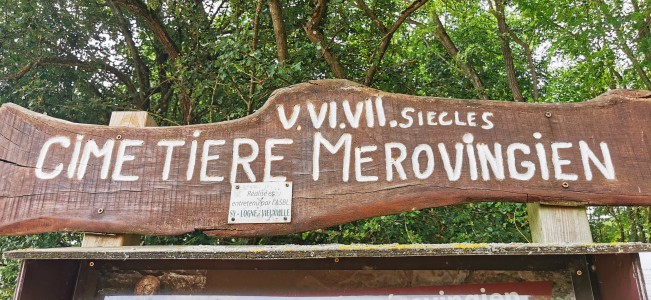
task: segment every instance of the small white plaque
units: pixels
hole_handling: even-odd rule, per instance
[[[228,224],[267,223],[291,223],[292,182],[262,182],[260,183],[233,183],[231,189],[231,194],[228,220]]]

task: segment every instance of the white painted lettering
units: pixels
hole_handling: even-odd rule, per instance
[[[52,179],[57,177],[62,171],[64,167],[63,163],[57,164],[54,169],[50,172],[45,172],[43,169],[46,158],[49,150],[52,145],[58,144],[64,148],[68,148],[70,145],[70,138],[63,136],[57,136],[49,139],[44,143],[39,154],[35,170],[35,174],[37,178],[42,179]]]
[[[476,127],[477,125],[476,120],[475,122],[476,114],[475,112],[468,112],[467,116],[467,120],[468,126]]]
[[[378,96],[375,100],[375,108],[377,113],[378,121],[378,125],[382,127],[384,127],[386,123],[386,120],[385,113],[382,101],[382,98]]]
[[[526,169],[526,173],[520,173],[517,169],[516,164],[515,151],[517,150],[521,151],[524,155],[529,155],[531,151],[529,146],[521,143],[512,143],[507,148],[507,161],[509,172],[510,178],[518,180],[525,181],[529,180],[534,177],[535,169],[535,164],[530,161],[524,161],[520,162],[521,166]]]
[[[365,163],[371,162],[374,160],[370,157],[362,157],[362,154],[365,153],[372,152],[377,150],[377,145],[366,145],[368,146],[363,146],[355,148],[355,171],[356,181],[361,182],[372,182],[378,180],[378,176],[372,175],[362,175],[362,164]]]
[[[464,122],[463,122],[460,117],[458,111],[455,111],[454,116],[454,124],[458,126],[465,126],[468,124]]]
[[[307,105],[310,116],[313,126],[315,129],[319,129],[326,118],[328,105],[327,103],[322,103],[318,115],[316,113],[314,104],[310,102],[307,102]]]
[[[478,178],[478,173],[477,166],[474,149],[472,143],[474,139],[473,135],[469,133],[465,133],[462,139],[465,144],[466,142],[466,147],[467,153],[469,160],[469,168],[471,180],[477,180]]]
[[[328,114],[329,118],[329,122],[330,128],[336,128],[337,124],[337,104],[335,101],[331,101],[329,104],[329,112]]]
[[[412,154],[412,166],[415,176],[419,179],[427,179],[433,173],[435,165],[433,150],[429,145],[425,144],[421,144],[416,146]],[[427,160],[427,165],[424,171],[421,172],[420,164],[419,160],[421,152],[425,152]]]
[[[489,117],[493,117],[493,113],[489,112],[484,112],[482,115],[482,120],[485,124],[480,127],[483,129],[488,130],[493,128],[494,126],[493,122],[489,120]]]
[[[344,149],[344,154],[342,172],[342,179],[344,182],[348,182],[349,176],[350,164],[351,148],[352,138],[351,134],[346,133],[341,136],[335,145],[332,145],[328,140],[324,139],[321,133],[317,132],[314,137],[313,152],[313,180],[316,181],[319,179],[319,171],[320,153],[321,145],[323,145],[330,153],[335,154],[343,145]]]
[[[200,181],[205,182],[220,182],[224,180],[224,176],[210,176],[206,173],[208,173],[208,162],[210,161],[219,159],[220,155],[210,155],[210,147],[215,146],[220,146],[225,145],[225,140],[205,140],[202,149],[201,162],[200,177]]]
[[[436,112],[430,111],[428,111],[427,114],[427,124],[430,125],[438,125],[438,123],[436,121]]]
[[[444,119],[448,114],[448,113],[444,111],[445,112],[440,112],[438,118],[438,123],[443,126],[453,125],[453,120],[444,120]]]
[[[173,148],[179,146],[183,146],[186,142],[183,140],[160,140],[157,144],[157,146],[167,147],[166,152],[165,161],[163,167],[162,180],[168,180],[171,168],[171,163],[173,155]]]
[[[103,162],[100,174],[100,179],[107,179],[108,177],[111,160],[112,153],[115,141],[111,139],[107,140],[100,150],[97,144],[91,139],[85,143],[84,148],[79,165],[77,172],[77,179],[80,180],[84,177],[89,160],[91,154],[97,158],[103,157]]]
[[[265,141],[265,162],[263,182],[282,182],[286,181],[286,176],[271,176],[271,161],[279,161],[284,159],[284,156],[274,155],[272,153],[273,148],[277,145],[289,145],[293,144],[293,139],[276,139],[270,138]]]
[[[299,115],[300,109],[300,105],[295,105],[292,110],[292,113],[289,120],[287,119],[283,104],[279,104],[277,108],[278,114],[279,114],[279,118],[282,124],[284,129],[289,129],[294,126],[296,122]]]
[[[536,143],[535,147],[538,158],[540,164],[541,176],[543,180],[549,180],[549,177],[550,178],[546,152],[544,146],[540,143]],[[542,136],[539,132],[535,132],[533,135],[534,138],[539,140]]]
[[[126,139],[121,141],[118,150],[115,161],[115,164],[112,176],[112,181],[135,181],[139,179],[139,176],[133,175],[125,175],[121,174],[124,163],[128,161],[133,161],[136,157],[133,155],[127,155],[126,152],[127,147],[138,147],[144,145],[144,140],[136,140]]]
[[[365,108],[366,120],[368,128],[373,128],[374,126],[374,113],[372,100],[370,98],[365,101]]]
[[[490,174],[488,165],[490,164],[490,168],[495,176],[496,180],[503,180],[505,177],[504,172],[504,168],[502,156],[501,144],[497,143],[494,143],[494,153],[492,153],[487,144],[482,143],[478,143],[476,147],[477,149],[477,155],[479,159],[482,171],[482,179],[486,181],[490,180]]]
[[[551,144],[552,154],[552,162],[554,166],[555,176],[556,180],[573,180],[573,181],[578,179],[578,175],[571,173],[563,173],[562,166],[571,164],[571,161],[567,160],[560,159],[559,149],[568,149],[572,147],[572,143],[566,142],[556,142]]]
[[[398,173],[398,177],[402,180],[406,180],[407,178],[402,163],[407,157],[407,153],[406,146],[401,143],[394,142],[390,143],[386,143],[385,146],[386,171],[387,181],[391,182],[393,179],[393,167],[396,171]],[[395,159],[392,153],[392,149],[396,149],[400,150],[400,154]]]
[[[359,101],[356,105],[355,111],[353,114],[351,111],[350,105],[348,101],[349,100],[344,100],[342,104],[344,112],[345,115],[348,122],[352,128],[358,128],[359,126],[360,121],[364,103]]]
[[[593,163],[606,179],[613,180],[615,179],[615,172],[608,147],[605,142],[601,142],[600,145],[604,162],[602,163],[597,157],[586,142],[581,140],[579,142],[579,146],[585,174],[586,180],[591,181],[593,176],[592,171],[590,167],[590,160]]]
[[[188,160],[188,165],[186,175],[186,179],[189,181],[193,178],[196,160],[196,154],[198,146],[197,141],[194,139],[191,143],[189,159]],[[193,132],[193,137],[196,138],[200,136],[200,131],[197,130]]]
[[[414,121],[413,118],[408,114],[415,112],[415,109],[410,107],[406,107],[401,111],[401,115],[404,119],[408,121],[408,123],[401,123],[398,125],[402,128],[408,128],[412,126]]]
[[[253,139],[245,138],[235,138],[233,144],[233,150],[232,154],[233,156],[231,172],[230,181],[231,183],[235,183],[237,174],[238,166],[241,165],[246,174],[248,178],[251,182],[256,182],[256,177],[253,172],[251,168],[250,163],[254,161],[257,157],[259,152],[259,148],[257,143]],[[240,155],[240,146],[244,144],[248,145],[251,149],[251,154],[244,157]]]
[[[76,137],[76,141],[74,147],[72,157],[69,165],[68,166],[67,173],[67,177],[71,179],[74,177],[78,162],[79,158],[80,158],[81,150],[82,143],[84,136],[78,134]]]
[[[449,156],[444,143],[439,143],[438,147],[445,170],[448,177],[448,180],[452,181],[456,181],[460,178],[461,174],[461,170],[463,163],[463,149],[464,147],[462,143],[456,143],[455,146],[456,152],[455,163],[454,168],[452,168]]]

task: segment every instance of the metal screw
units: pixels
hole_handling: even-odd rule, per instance
[[[241,187],[238,185],[236,185],[235,188],[238,189]]]
[[[235,218],[231,218],[231,221],[235,221]]]
[[[334,260],[335,263],[338,263],[339,262],[339,258],[337,257],[335,257]]]
[[[121,140],[122,136],[121,135],[117,135],[116,138],[117,140]]]
[[[94,265],[95,265],[93,261],[92,261],[90,262],[89,263],[89,267],[94,267]]]
[[[98,208],[97,211],[98,214],[102,214],[104,211],[104,209],[102,208]]]
[[[552,115],[552,113],[550,112],[545,112],[545,116],[548,118],[550,118]]]
[[[580,276],[582,275],[582,271],[581,270],[577,270],[576,273],[579,277]]]
[[[569,188],[569,183],[565,182],[563,182],[562,185],[563,188]]]
[[[289,185],[290,184],[286,183],[286,187],[289,187]]]
[[[282,218],[286,221],[287,219],[287,217]]]

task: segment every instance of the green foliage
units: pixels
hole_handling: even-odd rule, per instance
[[[512,97],[506,74],[496,19],[490,1],[431,1],[411,14],[393,34],[382,60],[377,57],[380,43],[387,36],[354,1],[328,1],[325,17],[317,27],[324,35],[323,43],[311,43],[303,27],[313,16],[315,1],[299,0],[283,1],[283,16],[289,59],[279,62],[274,26],[267,1],[261,1],[260,12],[256,12],[257,1],[81,0],[26,1],[0,0],[0,103],[13,102],[37,112],[80,123],[106,124],[112,110],[148,110],[161,126],[224,121],[243,117],[258,109],[275,89],[313,79],[333,78],[333,72],[323,53],[325,47],[344,68],[348,79],[363,83],[372,64],[379,66],[371,87],[391,92],[467,99],[481,97],[462,67],[467,63],[476,71],[489,99],[509,101]],[[533,65],[539,81],[534,84],[524,48],[510,37],[517,81],[526,101],[533,101],[533,86],[539,87],[540,102],[584,102],[612,88],[651,88],[644,80],[651,71],[651,4],[647,1],[632,0],[592,1],[556,0],[516,0],[507,2],[506,21],[513,34],[533,50]],[[525,205],[493,202],[421,210],[363,220],[315,231],[278,237],[241,239],[215,239],[198,232],[176,237],[145,237],[143,244],[248,244],[514,242],[530,241]],[[596,241],[650,241],[650,210],[640,208],[592,208],[589,215]],[[45,234],[33,236],[0,238],[0,251],[26,247],[52,247],[78,244],[79,235]],[[384,26],[390,28],[408,5],[402,0],[368,0],[367,4]],[[0,269],[0,298],[10,297],[18,262],[6,261]],[[434,15],[438,15],[459,53],[453,57],[436,37]],[[139,3],[147,9],[140,11],[134,9]],[[163,30],[172,45],[164,43]]]

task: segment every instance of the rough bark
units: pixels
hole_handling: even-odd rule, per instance
[[[179,49],[168,33],[159,17],[154,12],[150,11],[146,4],[139,0],[112,0],[117,4],[125,8],[134,14],[141,17],[155,36],[164,47],[168,54],[170,59],[175,59],[180,53]]]
[[[513,95],[514,102],[524,102],[524,99],[518,84],[513,60],[513,56],[509,41],[509,35],[504,12],[504,3],[500,0],[494,0],[494,14],[497,20],[498,26],[499,37],[501,44],[501,49],[505,66],[509,87]]]
[[[318,0],[310,19],[303,27],[310,41],[315,44],[319,44],[321,49],[322,54],[333,74],[335,78],[342,79],[346,79],[346,73],[336,56],[331,50],[327,42],[324,41],[324,36],[322,31],[319,27],[320,23],[325,16],[326,12],[327,0]]]
[[[157,110],[161,116],[167,117],[168,115],[169,104],[171,97],[174,93],[174,89],[169,78],[167,76],[167,68],[165,63],[168,59],[168,55],[164,50],[159,47],[155,47],[154,50],[156,54],[156,64],[158,69],[157,76],[158,85],[154,88],[160,90],[161,97],[158,102],[159,106]]]
[[[251,46],[251,51],[252,53],[257,50],[260,19],[260,14],[264,1],[265,0],[258,0],[256,7],[254,19],[253,36]],[[256,68],[253,68],[251,72],[249,90],[249,98],[251,102],[256,88]]]
[[[144,106],[148,99],[150,91],[149,71],[140,56],[127,21],[123,15],[120,9],[116,6],[112,0],[109,0],[108,3],[118,21],[118,25],[123,35],[133,62],[138,85],[138,94],[139,98],[137,103],[133,103],[141,109],[146,109]]]
[[[269,8],[273,25],[275,38],[276,42],[277,52],[278,61],[282,64],[286,62],[289,57],[287,39],[282,10],[282,6],[279,0],[269,0],[268,3]]]
[[[439,16],[436,12],[432,12],[433,19],[436,24],[436,28],[434,33],[436,37],[446,50],[453,60],[457,62],[459,67],[464,75],[470,80],[474,88],[475,88],[480,99],[488,100],[483,82],[476,72],[472,65],[467,61],[458,58],[458,49],[447,33],[445,28],[441,21]]]
[[[514,41],[522,47],[523,47],[527,61],[527,63],[532,81],[533,91],[533,96],[534,102],[539,102],[538,78],[537,71],[536,73],[535,63],[533,59],[533,54],[529,43],[527,43],[518,37],[511,29],[507,27],[509,34]]]

